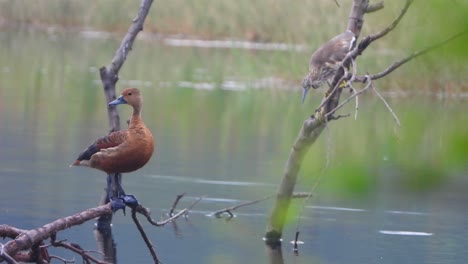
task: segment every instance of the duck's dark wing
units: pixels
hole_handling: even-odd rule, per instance
[[[77,165],[83,160],[90,160],[91,156],[96,153],[103,149],[105,149],[115,147],[121,144],[127,140],[128,136],[128,131],[126,130],[122,130],[120,131],[112,132],[112,133],[97,140],[83,151],[80,154],[77,159],[72,165]]]

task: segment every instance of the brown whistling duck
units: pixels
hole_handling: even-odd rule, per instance
[[[115,100],[109,103],[109,106],[115,106],[121,104],[127,104],[133,107],[133,113],[129,122],[128,129],[113,132],[97,140],[83,151],[78,157],[70,166],[84,166],[94,168],[105,172],[110,175],[120,173],[126,173],[134,171],[142,167],[148,162],[152,155],[154,148],[154,142],[152,134],[143,122],[141,117],[142,101],[142,96],[139,90],[135,88],[128,88],[123,90],[120,96]],[[112,195],[111,181],[108,181],[108,196],[112,204],[114,210],[125,209],[125,204],[130,205],[134,205],[138,204],[134,196],[125,194],[118,180],[115,181],[118,188],[119,196],[114,198]]]

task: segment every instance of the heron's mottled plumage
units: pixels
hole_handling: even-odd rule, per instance
[[[303,100],[307,92],[311,87],[315,89],[320,87],[321,84],[334,76],[340,64],[348,52],[353,48],[355,41],[355,34],[348,30],[343,33],[333,38],[316,50],[312,55],[309,62],[309,71],[303,80],[302,87],[304,89]]]

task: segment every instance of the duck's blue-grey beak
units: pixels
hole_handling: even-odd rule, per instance
[[[302,105],[304,103],[308,90],[309,89],[303,88],[302,98],[301,102],[302,100]]]
[[[122,104],[127,104],[127,100],[126,102],[125,100],[122,95],[120,96],[115,100],[109,103],[108,105],[110,106]]]

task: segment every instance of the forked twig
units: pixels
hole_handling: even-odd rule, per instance
[[[376,80],[381,78],[387,75],[395,70],[404,64],[415,58],[425,54],[448,43],[449,42],[454,40],[458,38],[467,33],[468,33],[468,31],[463,31],[456,34],[451,37],[440,42],[430,46],[424,49],[417,51],[402,59],[396,62],[391,65],[386,69],[383,71],[369,76],[372,80]],[[360,82],[365,82],[363,77],[358,77],[357,80],[362,81]]]
[[[363,93],[370,88],[371,88],[372,84],[372,80],[366,74],[367,80],[367,85],[362,89],[347,98],[341,103],[336,107],[326,114],[326,118],[329,118],[332,114],[345,105],[351,100],[355,97]]]
[[[75,243],[70,243],[65,240],[61,240],[57,241],[56,238],[56,233],[52,234],[50,238],[51,242],[51,246],[57,247],[61,247],[69,250],[79,255],[84,259],[82,260],[88,262],[90,261],[94,263],[101,264],[109,264],[108,262],[100,260],[88,254],[89,251],[84,250],[82,247]],[[47,246],[42,246],[45,247],[49,247]],[[102,254],[101,252],[98,253]]]
[[[69,260],[66,259],[58,256],[52,255],[49,257],[52,259],[57,259],[61,261],[66,264],[69,263],[74,263],[77,261],[74,258]]]
[[[234,217],[234,214],[231,212],[239,208],[254,204],[267,200],[273,197],[274,197],[274,195],[270,195],[263,198],[251,201],[246,202],[238,205],[225,208],[212,213],[213,216],[217,218],[221,218],[221,215],[225,213],[226,213],[229,215],[229,219]]]
[[[183,215],[187,213],[188,209],[184,209],[180,211],[172,216],[164,220],[158,221],[156,221],[152,219],[150,210],[139,204],[135,209],[136,211],[146,217],[147,221],[151,224],[155,226],[163,226],[170,222],[171,222]]]
[[[183,197],[186,193],[185,192],[177,195],[175,200],[169,212],[169,216],[173,216],[175,209],[177,206],[179,202]]]

